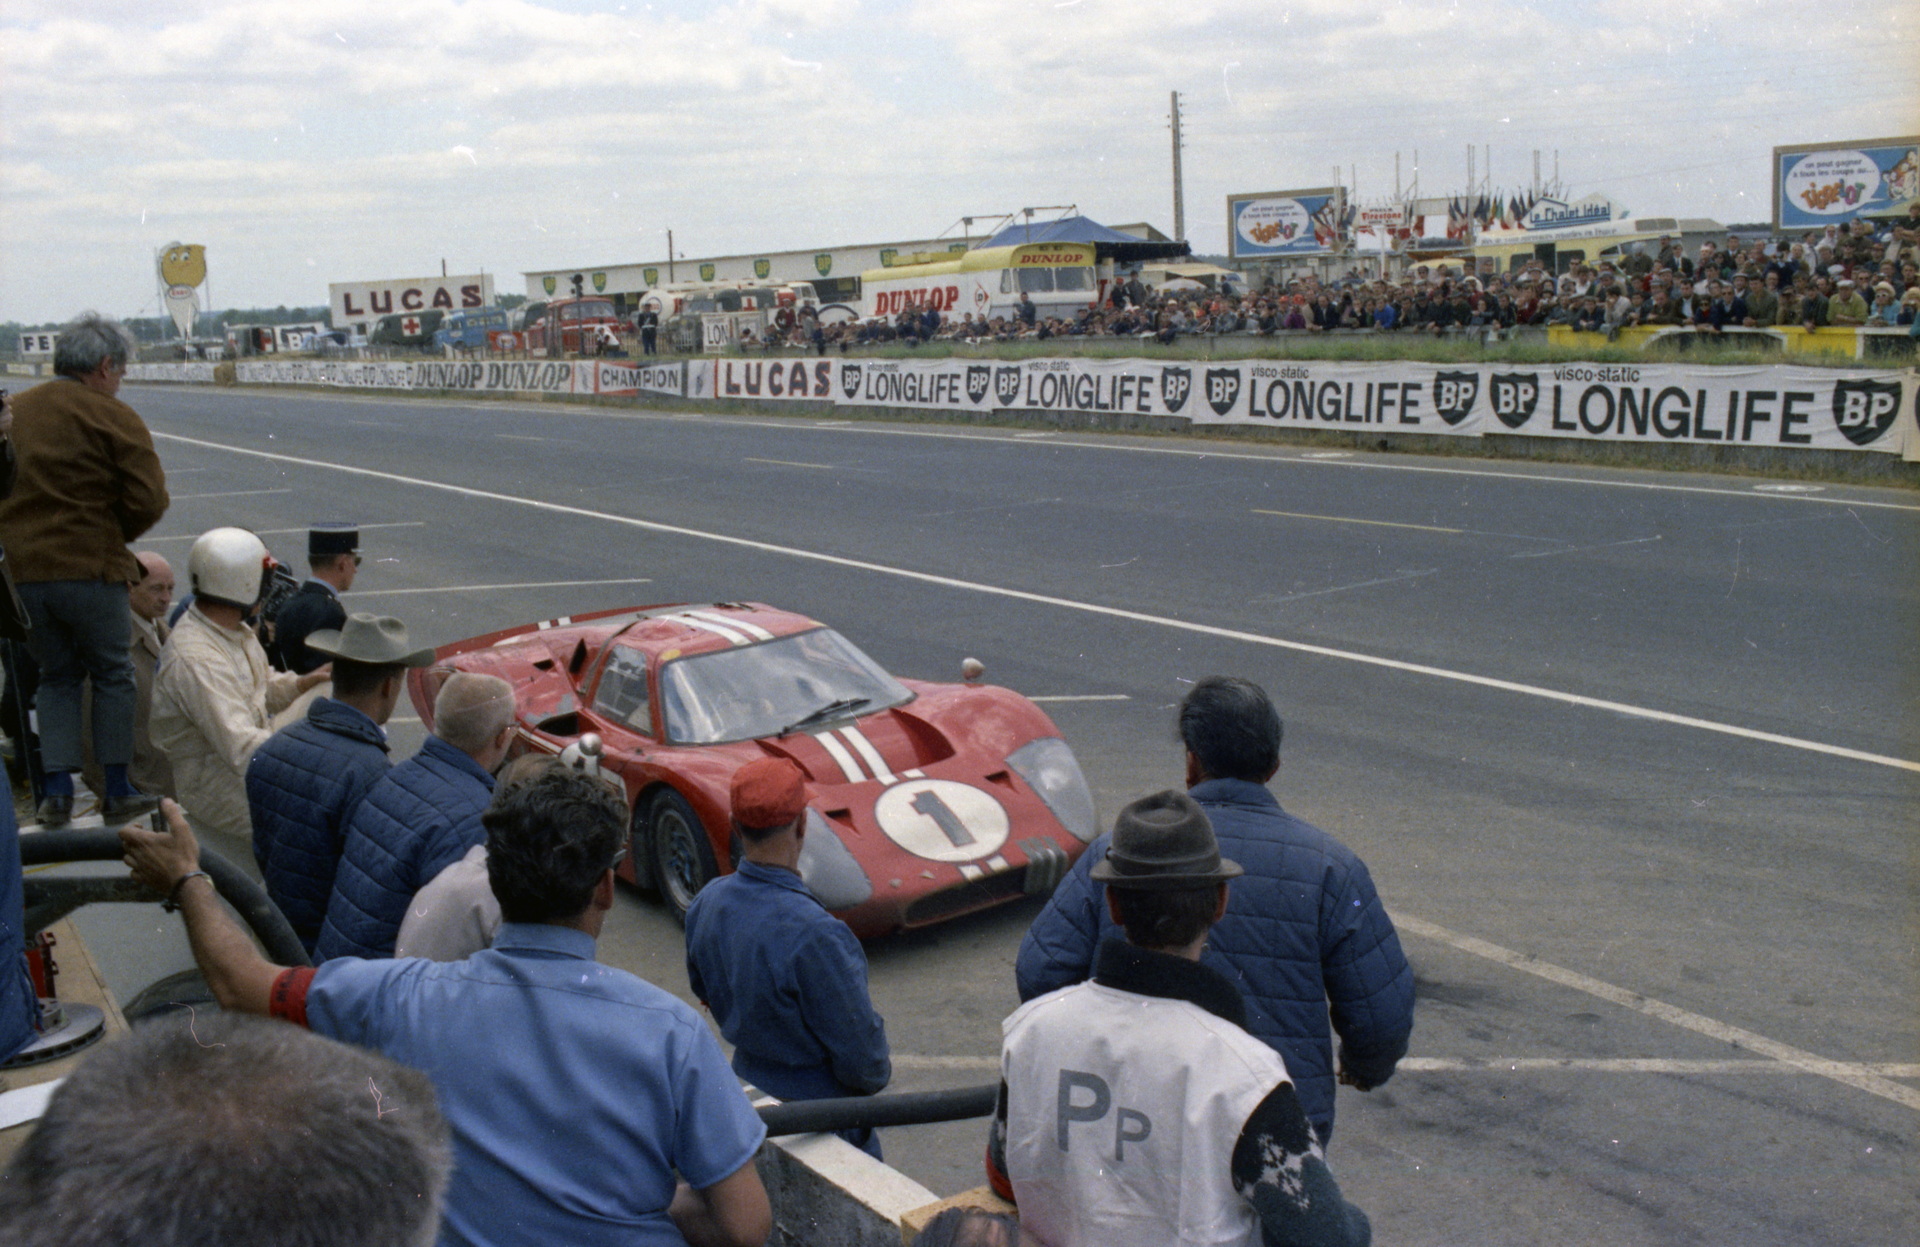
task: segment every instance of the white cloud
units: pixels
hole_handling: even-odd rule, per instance
[[[1187,222],[1200,249],[1220,247],[1226,192],[1319,184],[1354,166],[1363,198],[1390,191],[1395,151],[1431,194],[1460,187],[1466,144],[1493,144],[1494,181],[1514,188],[1531,178],[1531,149],[1554,152],[1576,190],[1610,189],[1644,210],[1748,220],[1761,215],[1771,145],[1911,130],[1920,96],[1911,67],[1920,57],[1908,0],[1843,0],[1830,4],[1625,0],[1532,4],[1087,0],[1064,9],[1053,0],[747,0],[725,5],[451,0],[332,0],[324,5],[11,0],[0,21],[7,72],[0,80],[0,318],[48,319],[90,304],[135,313],[153,299],[146,255],[173,236],[204,242],[222,303],[320,302],[327,281],[455,264],[511,274],[522,268],[660,258],[669,226],[690,256],[933,234],[960,217],[1070,201],[1106,220],[1170,223],[1167,92],[1185,92]],[[1840,75],[1821,51],[1838,37],[1851,46]]]

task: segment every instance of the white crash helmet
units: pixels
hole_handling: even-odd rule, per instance
[[[210,530],[195,540],[188,558],[188,574],[190,587],[196,596],[248,608],[262,597],[270,559],[268,549],[258,536],[244,529],[225,527]]]

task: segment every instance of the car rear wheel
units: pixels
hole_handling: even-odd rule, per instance
[[[663,900],[678,919],[683,921],[695,895],[719,873],[709,838],[696,813],[680,794],[665,788],[652,800],[649,824],[654,877]]]

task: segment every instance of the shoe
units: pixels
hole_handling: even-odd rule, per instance
[[[65,826],[71,821],[73,798],[69,793],[65,795],[49,795],[42,798],[36,809],[36,817],[42,828],[53,828]]]
[[[108,796],[103,798],[100,809],[103,821],[107,826],[117,826],[145,816],[158,810],[161,798],[152,794],[132,793],[120,796]]]

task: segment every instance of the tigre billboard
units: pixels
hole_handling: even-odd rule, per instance
[[[1920,136],[1774,148],[1774,230],[1820,229],[1829,224],[1845,223],[1864,215],[1880,215],[1903,210],[1907,204],[1920,200]]]
[[[1241,194],[1228,196],[1228,254],[1233,259],[1317,255],[1338,249],[1345,205],[1343,187]]]

